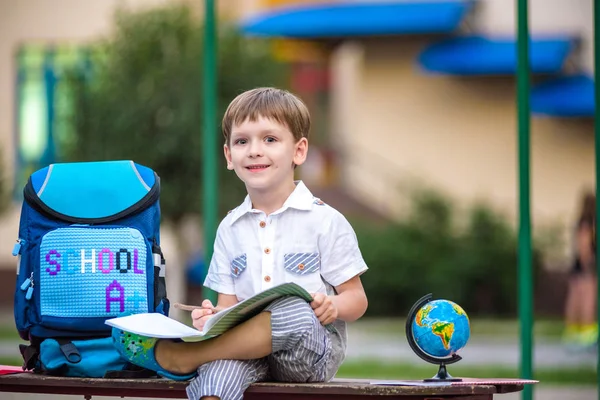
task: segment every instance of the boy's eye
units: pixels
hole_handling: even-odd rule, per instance
[[[234,141],[234,144],[244,144],[248,141],[245,139],[238,139]]]
[[[276,138],[272,137],[267,137],[266,139],[265,137],[265,141],[268,143],[276,142]]]

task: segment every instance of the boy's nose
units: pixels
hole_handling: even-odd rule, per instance
[[[262,146],[258,143],[254,144],[251,144],[249,147],[249,157],[253,158],[256,157],[262,156]]]

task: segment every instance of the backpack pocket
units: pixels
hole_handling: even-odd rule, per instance
[[[106,334],[111,330],[103,322],[108,318],[112,318],[124,313],[143,313],[154,309],[154,277],[155,271],[152,250],[152,243],[136,228],[115,226],[90,226],[73,225],[51,231],[44,235],[37,250],[30,248],[29,260],[32,264],[30,287],[21,292],[29,306],[30,318],[39,323],[31,328],[31,335],[47,338],[52,330],[80,331],[89,336],[90,333]]]
[[[47,339],[41,342],[40,347],[40,352],[38,360],[38,369],[47,374],[72,377],[82,377],[101,378],[105,376],[108,371],[119,371],[125,369],[128,365],[128,361],[120,356],[113,344],[111,337],[97,339],[66,341],[51,339]]]

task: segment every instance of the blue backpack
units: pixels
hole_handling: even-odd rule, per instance
[[[12,255],[18,256],[18,263],[14,307],[16,326],[21,338],[30,342],[29,346],[21,345],[25,369],[62,376],[105,377],[117,371],[131,371],[132,366],[118,354],[112,343],[110,327],[104,324],[106,319],[132,313],[157,312],[168,315],[169,306],[164,279],[165,263],[160,247],[159,227],[160,223],[160,183],[158,175],[151,169],[130,161],[96,162],[53,164],[32,174],[25,187],[18,238]]]

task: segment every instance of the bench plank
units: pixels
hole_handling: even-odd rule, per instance
[[[491,400],[494,394],[513,392],[522,390],[523,386],[514,384],[492,385],[439,386],[435,387],[373,385],[367,380],[352,380],[336,379],[328,383],[286,383],[266,382],[253,384],[246,392],[244,398],[250,400],[288,399],[293,400],[357,400],[363,398],[384,397],[389,400],[421,400],[425,399],[462,400]],[[178,382],[165,379],[106,379],[57,377],[26,373],[0,376],[0,392],[8,392],[81,395],[90,398],[94,396],[145,397],[150,398],[186,398],[185,388],[188,382]]]

